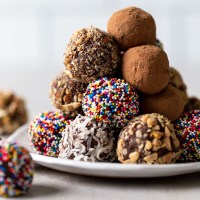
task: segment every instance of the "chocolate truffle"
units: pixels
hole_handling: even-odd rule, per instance
[[[68,71],[64,70],[52,81],[49,94],[51,99],[54,106],[62,111],[71,115],[75,116],[82,111],[82,101],[83,93],[84,93],[86,89],[88,84],[84,83],[78,82],[70,77]]]
[[[163,43],[158,39],[157,38],[154,44],[156,46],[162,49],[165,49],[163,47]]]
[[[107,76],[112,76],[119,70],[121,58],[120,52],[116,43],[113,38],[106,33],[94,27],[85,28],[75,32],[70,40],[70,42],[68,45],[64,54],[64,63],[66,67],[71,73],[73,78],[80,82],[88,83],[100,77]]]
[[[133,116],[137,114],[139,110],[139,100],[137,92],[133,87],[121,79],[114,78],[108,79],[110,78],[101,78],[89,84],[84,94],[83,99],[82,105],[84,113],[88,116],[98,121],[102,121],[109,125],[117,128],[121,128],[127,124],[131,120]]]
[[[143,115],[133,118],[126,128],[124,128],[121,132],[118,140],[117,149],[118,160],[122,163],[135,163],[156,164],[161,164],[174,163],[180,154],[180,145],[174,131],[173,126],[168,119],[161,115],[155,113]]]
[[[188,97],[187,92],[187,88],[179,72],[174,68],[170,67],[169,70],[169,84],[170,84],[176,88],[178,90],[182,97],[185,104],[187,103]]]
[[[101,122],[97,122],[86,116],[77,115],[76,119],[69,124],[63,132],[63,136],[60,142],[59,147],[59,152],[60,150],[59,157],[64,158],[81,161],[102,162],[110,162],[116,159],[116,155],[115,151],[116,147],[115,144],[115,140],[113,136],[113,130],[107,127]]]
[[[194,97],[190,97],[190,99],[189,97],[187,103],[185,107],[185,111],[189,111],[193,109],[197,109],[200,110],[200,100],[198,98]]]
[[[175,131],[178,138],[179,138],[182,152],[178,160],[183,162],[187,162],[200,161],[200,110],[190,110],[190,111],[183,114],[174,124]]]
[[[34,172],[34,164],[32,159],[29,153],[24,147],[20,146],[15,143],[5,142],[3,142],[0,146],[0,196],[7,197],[11,197],[18,196],[27,192],[31,186],[33,178]]]
[[[130,7],[118,11],[113,14],[110,18],[107,25],[107,32],[115,38],[115,39],[123,50],[126,50],[133,47],[148,44],[154,44],[156,40],[156,26],[153,17],[148,13],[138,8],[134,7]]]
[[[143,93],[148,94],[152,94],[157,93],[166,87],[168,83],[169,79],[169,63],[168,58],[166,54],[161,48],[151,45],[146,45],[142,46],[129,49],[124,55],[123,57],[122,68],[123,77],[128,83],[132,85],[138,90]]]
[[[32,147],[37,154],[46,155],[44,156],[58,157],[59,152],[58,145],[59,147],[59,142],[62,136],[62,131],[65,129],[66,125],[70,123],[71,118],[67,115],[61,112],[55,111],[49,111],[47,112],[43,112],[38,115],[34,118],[30,124],[29,129],[29,135]]]
[[[143,114],[155,112],[163,115],[173,122],[180,117],[184,110],[184,102],[181,95],[180,94],[173,86],[169,85],[165,88],[165,89],[158,93],[150,95],[141,95],[140,108],[141,113],[143,113]]]
[[[2,90],[1,92],[0,90],[0,135],[9,135],[19,127],[27,122],[27,111],[25,107],[25,103],[23,99],[15,94],[14,92],[6,90]]]

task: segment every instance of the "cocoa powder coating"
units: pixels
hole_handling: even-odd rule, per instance
[[[173,122],[180,117],[184,110],[184,103],[183,99],[181,95],[177,90],[177,89],[170,85],[168,85],[165,89],[160,92],[156,94],[148,95],[144,95],[146,94],[141,95],[140,108],[141,112],[144,113],[151,113],[155,112],[163,115]]]
[[[110,18],[107,25],[107,32],[115,38],[115,39],[123,50],[126,50],[132,47],[148,44],[154,44],[156,40],[156,27],[155,22],[153,18],[150,14],[146,12],[141,9],[134,7],[130,7],[118,11],[113,14]]]
[[[152,94],[160,92],[163,89],[167,86],[169,79],[169,63],[167,55],[161,48],[151,45],[144,45],[142,46],[129,49],[125,54],[124,54],[122,62],[122,69],[123,77],[128,83],[132,85],[139,91],[146,94]]]

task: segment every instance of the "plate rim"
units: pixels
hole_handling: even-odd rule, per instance
[[[120,163],[98,162],[86,162],[60,158],[41,155],[34,152],[30,152],[30,154],[35,163],[39,164],[48,168],[54,169],[56,170],[70,173],[90,176],[114,178],[134,178],[165,177],[184,174],[192,173],[200,171],[200,162],[177,163],[169,164],[155,164],[151,165],[145,164],[124,164]],[[25,124],[16,130],[8,139],[8,141],[17,142],[15,139],[25,132],[27,132],[28,124]],[[140,176],[137,175],[136,172],[143,171],[147,172],[147,170],[155,174],[157,169],[159,171],[157,175],[152,176],[148,174]],[[107,172],[111,171],[111,174],[107,173],[107,174],[102,175],[102,171],[104,171],[107,170]],[[77,170],[82,170],[86,172],[91,171],[90,174],[79,171],[78,173]],[[118,172],[124,172],[124,176],[121,174],[114,175]],[[65,167],[65,170],[60,169]],[[95,174],[95,170],[96,172],[98,174]],[[169,174],[166,173],[169,172]],[[130,174],[130,176],[127,175]]]

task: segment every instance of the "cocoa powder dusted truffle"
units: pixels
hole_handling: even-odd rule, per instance
[[[148,94],[153,94],[159,92],[167,86],[169,79],[169,63],[168,58],[166,54],[161,48],[151,45],[146,45],[142,46],[129,49],[123,56],[122,67],[123,78],[130,84],[132,85],[138,90],[143,93]]]
[[[156,164],[161,164],[174,163],[180,154],[180,146],[179,141],[176,136],[174,132],[173,126],[168,119],[161,115],[155,113],[143,115],[133,118],[126,128],[124,128],[121,132],[118,140],[117,149],[118,160],[122,163],[135,163]]]
[[[26,109],[24,100],[13,92],[8,90],[3,90],[1,91],[0,92],[0,135],[6,135],[10,134],[14,131],[19,127],[27,122],[27,111]]]
[[[171,67],[169,69],[169,84],[173,86],[178,90],[182,97],[185,104],[187,103],[188,97],[187,92],[187,88],[180,74],[175,68]]]
[[[82,96],[86,89],[88,84],[84,83],[78,82],[70,77],[70,75],[68,71],[64,70],[52,81],[49,94],[51,99],[54,106],[62,111],[71,115],[78,115],[76,114],[82,112]]]
[[[153,18],[150,14],[146,12],[141,9],[134,7],[130,7],[118,11],[113,14],[110,18],[107,25],[107,32],[114,37],[119,44],[122,49],[126,50],[133,47],[148,44],[154,44],[156,40],[156,26]]]
[[[70,42],[67,47],[64,56],[64,62],[66,69],[70,71],[72,75],[72,77],[78,81],[88,83],[100,77],[107,76],[112,76],[119,70],[121,57],[120,52],[116,43],[113,38],[106,33],[94,27],[85,28],[75,32],[70,40]]]
[[[60,150],[59,157],[64,158],[81,161],[100,162],[110,162],[115,160],[116,156],[115,149],[116,149],[114,136],[113,135],[113,130],[104,125],[102,122],[96,122],[89,117],[85,116],[78,115],[75,120],[70,123],[63,132],[63,136],[60,142],[59,147],[59,152]]]
[[[169,85],[165,88],[165,89],[158,93],[149,95],[144,95],[146,94],[141,95],[140,102],[140,110],[143,114],[155,112],[163,115],[173,122],[180,117],[184,110],[184,105],[185,105],[181,95],[180,94],[173,86]]]

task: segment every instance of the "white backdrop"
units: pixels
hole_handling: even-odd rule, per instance
[[[107,21],[114,11],[132,5],[139,7],[149,12],[154,16],[157,26],[157,37],[163,42],[170,61],[170,65],[176,67],[182,72],[184,79],[188,86],[189,94],[200,96],[199,84],[200,62],[200,55],[199,51],[200,43],[200,0],[175,0],[168,0],[164,1],[154,0],[94,0],[17,0],[0,0],[0,88],[10,88],[26,98],[31,117],[38,112],[44,110],[52,108],[48,99],[48,90],[50,81],[55,77],[58,72],[64,69],[63,62],[63,52],[71,34],[77,29],[92,25],[100,28],[106,30]]]

